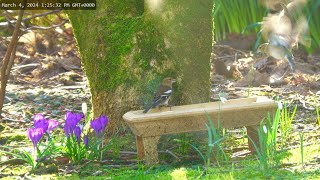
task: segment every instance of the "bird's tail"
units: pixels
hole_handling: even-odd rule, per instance
[[[148,106],[143,112],[143,113],[147,113],[152,107],[153,106]]]

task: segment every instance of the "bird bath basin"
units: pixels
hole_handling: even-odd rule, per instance
[[[266,117],[268,113],[273,114],[277,107],[277,105],[274,101],[264,97],[254,97],[252,98],[246,98],[229,100],[224,103],[220,102],[214,102],[179,106],[175,106],[170,108],[158,108],[152,109],[147,113],[142,113],[142,110],[128,112],[122,116],[135,135],[138,154],[138,157],[145,160],[146,164],[154,164],[158,163],[157,143],[162,135],[169,134],[173,134],[189,132],[202,131],[207,130],[205,124],[208,124],[208,114],[216,128],[218,124],[218,119],[220,119],[220,126],[223,128],[228,128],[247,127],[247,135],[257,144],[259,140],[257,130],[262,119]],[[249,148],[253,153],[254,147],[250,141],[248,142]]]

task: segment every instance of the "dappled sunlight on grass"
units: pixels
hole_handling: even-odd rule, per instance
[[[187,171],[186,169],[182,167],[183,168],[176,169],[172,171],[174,172],[170,173],[170,174],[173,180],[187,180]]]
[[[291,154],[283,160],[282,163],[285,164],[295,164],[296,166],[288,168],[287,169],[296,171],[301,172],[312,172],[318,169],[318,172],[320,168],[319,159],[320,149],[320,145],[318,144],[313,144],[309,146],[305,146],[303,149],[303,151],[304,157],[303,155],[304,162],[304,166],[302,169],[301,164],[301,149],[299,148],[292,149],[287,152]]]

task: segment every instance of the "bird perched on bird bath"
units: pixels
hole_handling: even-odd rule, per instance
[[[295,0],[286,5],[280,3],[282,9],[279,13],[275,14],[270,14],[263,19],[262,28],[261,27],[262,35],[269,41],[261,45],[258,50],[267,54],[279,60],[286,60],[291,69],[294,71],[295,69],[294,57],[292,53],[292,48],[298,45],[298,42],[306,46],[310,46],[310,41],[307,41],[305,38],[308,31],[308,26],[307,21],[305,17],[302,13],[303,6],[306,4],[306,0]]]
[[[172,88],[172,84],[177,81],[176,80],[170,77],[168,77],[163,79],[158,89],[154,95],[152,105],[148,106],[143,112],[143,113],[147,113],[151,108],[153,108],[164,105],[165,106],[169,105],[168,104],[168,102],[172,93],[173,89]]]

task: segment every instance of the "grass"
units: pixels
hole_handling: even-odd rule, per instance
[[[300,144],[300,148],[292,149],[294,150],[284,151],[283,148],[284,144],[283,143],[284,139],[287,143],[292,135],[292,131],[291,124],[297,109],[296,105],[294,109],[291,114],[287,107],[285,102],[277,111],[273,119],[273,124],[274,125],[270,126],[271,122],[270,116],[269,115],[266,121],[266,125],[262,122],[260,126],[259,133],[260,146],[254,145],[257,152],[257,155],[259,160],[260,166],[265,174],[270,171],[270,166],[272,170],[273,169],[280,166],[281,162],[285,163],[281,160],[289,156],[296,157],[300,157],[300,159],[296,159],[290,162],[291,163],[295,162],[296,165],[300,160],[301,168],[299,168],[304,170],[305,160],[305,155],[309,156],[308,157],[308,162],[312,161],[312,157],[310,160],[310,154],[316,155],[315,154],[319,153],[320,149],[319,145],[310,152],[305,153],[305,149],[309,149],[311,148],[306,148],[304,144],[305,140],[304,138],[305,132],[301,131],[298,133],[298,137]],[[281,152],[277,146],[278,142],[280,137],[281,143]],[[277,130],[280,125],[280,132]],[[319,170],[316,172],[319,173]],[[297,155],[300,154],[300,156]]]
[[[280,161],[284,164],[289,163],[299,164],[303,161],[304,163],[305,164],[314,161],[314,156],[320,153],[320,145],[318,144],[312,144],[308,146],[303,145],[303,150],[302,150],[301,145],[303,142],[302,143],[300,142],[299,148],[296,148],[288,150],[288,154],[285,158]],[[302,139],[306,140],[304,139],[306,138],[300,138],[300,134],[299,136],[299,140]],[[302,157],[301,153],[303,151],[303,155]],[[304,169],[300,169],[301,172]],[[304,133],[303,137],[305,135]],[[303,157],[303,160],[302,159]],[[298,170],[299,172],[299,169]]]
[[[248,84],[248,88],[247,97],[250,97],[251,95],[251,89],[253,86],[252,87],[252,82],[254,78],[254,70],[255,72],[253,65],[251,65],[248,73],[249,79]]]
[[[294,137],[301,144],[294,149],[280,151],[280,139],[284,137],[281,134],[281,121],[288,118],[293,119],[296,110],[290,111],[284,108],[282,110],[278,109],[274,115],[266,117],[260,127],[260,144],[255,147],[261,146],[258,152],[259,161],[252,155],[235,158],[230,158],[230,154],[225,154],[222,145],[225,149],[228,145],[226,137],[231,138],[223,133],[219,125],[216,128],[208,115],[207,134],[207,139],[201,144],[199,140],[193,140],[191,134],[181,136],[184,144],[190,146],[191,142],[196,148],[185,151],[180,151],[181,154],[186,153],[190,157],[195,154],[195,155],[187,161],[176,162],[171,156],[165,160],[161,158],[161,165],[151,166],[146,166],[138,162],[128,166],[128,162],[124,164],[121,158],[114,158],[114,154],[107,157],[113,162],[111,164],[91,162],[82,166],[74,165],[69,164],[65,169],[77,169],[77,172],[70,174],[64,174],[63,172],[51,174],[42,172],[41,168],[47,168],[41,164],[38,171],[42,174],[28,174],[33,179],[41,178],[64,179],[253,179],[316,179],[320,178],[320,170],[313,167],[312,163],[316,162],[314,157],[318,155],[320,150],[320,146],[316,144],[306,146],[305,140],[309,133],[299,134],[295,133]],[[135,151],[133,135],[127,132],[114,137],[114,145],[112,149],[119,156],[120,150]],[[22,165],[15,165],[2,171],[0,175],[10,174],[10,176],[4,176],[3,179],[11,179],[15,177],[22,176],[29,171],[28,166]],[[171,142],[164,148],[176,149],[175,153],[179,153],[179,146],[183,144]],[[185,158],[180,154],[175,154],[181,158]],[[287,164],[294,164],[288,167],[284,165]],[[237,140],[243,143],[243,138]]]
[[[283,147],[285,142],[288,142],[289,139],[291,134],[292,134],[292,121],[294,118],[296,113],[297,107],[298,106],[295,106],[292,112],[288,109],[287,104],[285,101],[283,104],[283,109],[281,111],[280,129],[281,141],[281,150]]]
[[[259,162],[259,164],[260,168],[265,175],[269,172],[270,168],[272,168],[278,165],[280,160],[279,161],[279,156],[277,150],[277,137],[278,127],[281,117],[280,109],[277,109],[277,111],[272,120],[269,113],[268,116],[266,120],[261,121],[260,126],[258,131],[259,139],[259,143],[261,144],[255,144],[255,142],[248,136],[249,140],[253,143],[254,147],[255,147]]]
[[[301,161],[301,165],[303,168],[304,162],[304,143],[303,145],[304,139],[304,132],[299,132],[300,148]]]
[[[320,127],[320,116],[319,103],[316,97],[314,97],[315,108],[316,118],[317,123]]]
[[[207,160],[207,166],[211,165],[210,164],[210,160],[212,151],[214,151],[214,157],[215,161],[219,167],[224,161],[227,165],[228,161],[228,156],[227,158],[225,151],[224,153],[223,147],[221,142],[227,137],[223,135],[223,130],[220,126],[220,117],[219,119],[220,114],[218,117],[218,125],[219,126],[215,127],[209,115],[207,113],[208,122],[210,123],[206,124],[206,125],[208,136],[208,143]]]
[[[214,154],[214,159],[218,166],[220,166],[221,163],[224,159],[227,163],[228,159],[221,145],[221,143],[226,137],[221,136],[221,129],[218,124],[217,130],[215,127],[209,115],[206,112],[208,120],[208,124],[206,124],[207,132],[208,136],[208,140],[206,149],[206,153],[202,153],[200,149],[196,146],[192,144],[190,144],[199,154],[203,161],[204,163],[205,169],[207,172],[211,164],[212,154]]]
[[[175,141],[180,143],[178,150],[178,152],[182,153],[183,154],[188,154],[191,142],[192,139],[190,138],[190,134],[184,133],[180,135],[177,135],[180,137],[177,139],[175,139]]]
[[[260,127],[258,132],[259,136],[259,140],[260,144],[255,144],[249,136],[249,140],[253,143],[256,150],[260,168],[265,176],[269,175],[271,170],[275,169],[277,167],[281,166],[281,160],[285,158],[292,153],[289,151],[284,151],[284,141],[288,142],[292,135],[292,131],[291,124],[296,112],[297,107],[296,106],[291,114],[287,108],[286,103],[283,104],[279,102],[279,107],[274,115],[272,120],[269,114],[266,120],[261,121]],[[305,159],[304,132],[299,132],[299,137],[298,137],[300,144],[299,153],[296,152],[295,155],[300,154],[300,162],[302,169],[304,169]],[[278,149],[279,140],[281,141],[281,152],[279,148]],[[320,150],[320,146],[318,146],[318,151]],[[295,160],[296,164],[299,163]]]
[[[221,163],[220,167],[212,164],[205,170],[202,163],[197,160],[201,158],[198,156],[194,157],[192,161],[176,163],[166,163],[162,162],[162,165],[158,165],[149,167],[142,164],[139,164],[131,166],[115,166],[106,164],[94,163],[90,163],[80,168],[78,173],[75,172],[71,174],[57,173],[53,174],[45,173],[27,175],[33,179],[39,179],[43,178],[50,179],[109,179],[160,179],[184,179],[185,177],[188,179],[219,179],[223,180],[236,179],[264,179],[268,178],[273,179],[316,179],[320,177],[320,171],[315,169],[297,170],[291,170],[287,168],[270,168],[268,172],[264,173],[258,170],[259,162],[251,155],[243,158],[231,159],[228,164]],[[7,179],[11,179],[27,172],[30,170],[24,165],[16,165],[12,168],[7,168],[1,172],[3,174],[13,173],[12,175],[2,178]],[[300,164],[301,160],[300,152],[300,148],[296,148],[288,151],[288,155],[281,161],[281,164],[288,163]],[[319,145],[304,146],[304,163],[306,164],[313,161],[315,155],[319,154]],[[127,135],[114,137],[119,143],[119,145],[122,149],[131,145],[134,139],[132,139],[132,135],[128,134]],[[66,169],[75,169],[80,166],[70,166]],[[173,144],[169,145],[174,148],[178,148]],[[114,161],[114,165],[119,162]]]
[[[66,174],[44,174],[40,176],[35,174],[27,175],[33,179],[39,179],[43,178],[48,179],[58,179],[62,180],[67,179],[85,179],[89,180],[110,179],[120,180],[122,179],[145,180],[158,179],[162,180],[183,179],[215,179],[219,180],[246,179],[316,179],[320,178],[320,174],[319,170],[305,171],[297,171],[280,168],[270,169],[269,173],[265,175],[257,169],[258,164],[256,160],[252,158],[245,158],[239,163],[229,166],[215,167],[211,167],[210,166],[206,174],[199,166],[186,166],[182,165],[178,167],[174,167],[169,165],[155,166],[151,168],[145,167],[130,168],[126,167],[118,168],[113,168],[106,165],[100,165],[88,164],[81,168],[80,173]],[[16,174],[26,173],[27,169],[22,165],[14,168],[14,172],[11,176],[2,178],[5,179],[13,179]],[[3,174],[8,173],[6,170]],[[95,175],[98,172],[102,173]]]
[[[318,125],[320,126],[320,112],[319,114],[320,110],[319,112],[319,108],[320,107],[316,106],[316,110],[317,120]]]

